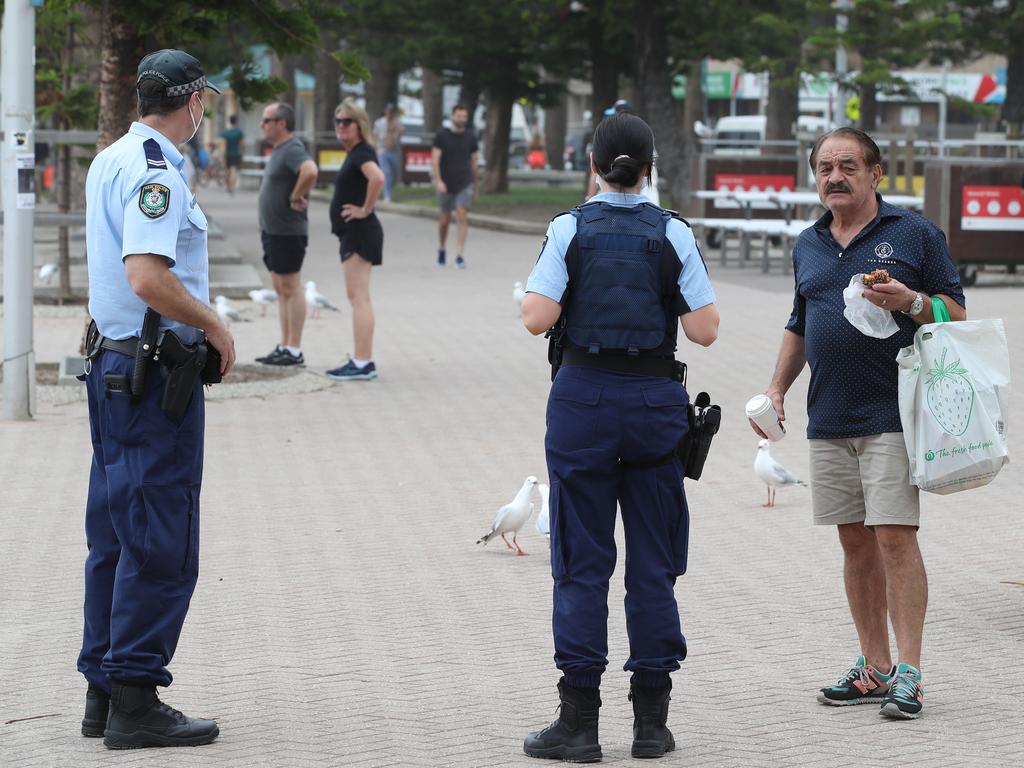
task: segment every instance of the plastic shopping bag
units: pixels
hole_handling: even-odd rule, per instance
[[[940,494],[948,494],[989,484],[1008,460],[1007,427],[1010,372],[1006,335],[1001,319],[952,322],[941,299],[932,298],[936,322],[923,325],[916,332],[913,345],[903,348],[898,355],[898,396],[903,432],[911,469],[911,482],[922,490]]]
[[[890,312],[874,305],[862,296],[866,287],[862,281],[863,275],[857,274],[852,277],[848,286],[843,292],[845,304],[844,315],[848,321],[864,334],[876,338],[888,338],[899,330],[898,325]]]

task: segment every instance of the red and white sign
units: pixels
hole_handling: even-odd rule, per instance
[[[1024,189],[1013,186],[963,186],[962,193],[961,230],[1024,231]]]
[[[431,172],[432,160],[432,155],[431,150],[405,150],[405,172],[421,174],[424,173],[428,174]]]
[[[714,189],[723,192],[789,192],[795,189],[795,177],[790,175],[754,174],[735,174],[722,173],[714,175]],[[722,199],[715,199],[714,208],[736,208],[740,205],[734,200]],[[772,202],[757,202],[750,206],[756,209],[777,209]]]

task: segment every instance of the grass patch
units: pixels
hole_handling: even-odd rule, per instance
[[[517,188],[501,193],[480,195],[472,210],[478,213],[530,221],[547,221],[559,212],[568,210],[582,202],[582,190],[573,188],[558,188],[541,187],[537,188]],[[436,193],[432,187],[401,185],[394,190],[393,198],[396,203],[436,207]]]

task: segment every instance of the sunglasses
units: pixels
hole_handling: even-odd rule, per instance
[[[282,120],[284,118],[276,117],[266,117],[261,120],[261,124],[265,125],[265,124]]]
[[[335,117],[334,121],[336,126],[342,126],[347,127],[351,125],[356,122],[355,119],[348,117],[341,118]]]

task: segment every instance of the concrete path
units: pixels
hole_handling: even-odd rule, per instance
[[[548,377],[544,342],[523,332],[511,296],[512,281],[526,277],[539,251],[541,237],[471,230],[465,272],[435,267],[435,227],[429,220],[384,215],[386,263],[373,274],[379,380],[293,389],[265,387],[252,397],[211,396],[208,421],[201,577],[172,669],[176,679],[165,699],[192,714],[216,717],[223,733],[215,744],[197,749],[112,753],[77,734],[86,684],[75,670],[81,619],[84,504],[90,451],[85,404],[42,398],[36,420],[0,426],[0,766],[268,766],[538,766],[520,753],[524,734],[553,720],[557,701],[550,634],[551,583],[546,541],[529,526],[520,540],[530,557],[473,544],[529,473],[547,479],[542,446]],[[765,489],[752,473],[756,442],[742,415],[743,402],[767,384],[791,300],[791,278],[710,265],[724,323],[720,342],[708,350],[684,346],[692,391],[707,389],[724,408],[724,423],[701,482],[687,485],[692,515],[690,569],[676,588],[690,655],[676,676],[670,718],[679,749],[658,764],[673,766],[1017,766],[1024,757],[1024,587],[1003,582],[1024,579],[1021,464],[1010,464],[991,486],[948,498],[925,497],[921,538],[932,587],[925,650],[926,713],[918,722],[883,721],[873,706],[833,709],[815,703],[816,688],[833,682],[859,655],[843,594],[840,551],[833,530],[811,527],[808,491],[782,489],[775,510],[761,509]],[[610,664],[602,692],[601,735],[606,764],[629,765],[630,731],[621,563],[610,599]],[[351,346],[348,308],[308,321],[304,343],[311,376],[341,362]],[[202,200],[248,263],[259,263],[253,192],[231,198],[213,193]],[[324,203],[317,202],[306,275],[344,307],[344,288]],[[1004,317],[1010,340],[1024,339],[1024,304],[1020,288],[972,288],[967,295],[972,317]],[[54,360],[77,347],[82,315],[49,314],[36,325],[39,360]],[[774,452],[795,473],[807,476],[803,376],[790,397],[789,435]],[[241,361],[266,352],[276,341],[276,316],[239,301],[253,322],[235,324]],[[1014,356],[1013,425],[1024,425],[1024,357]]]

